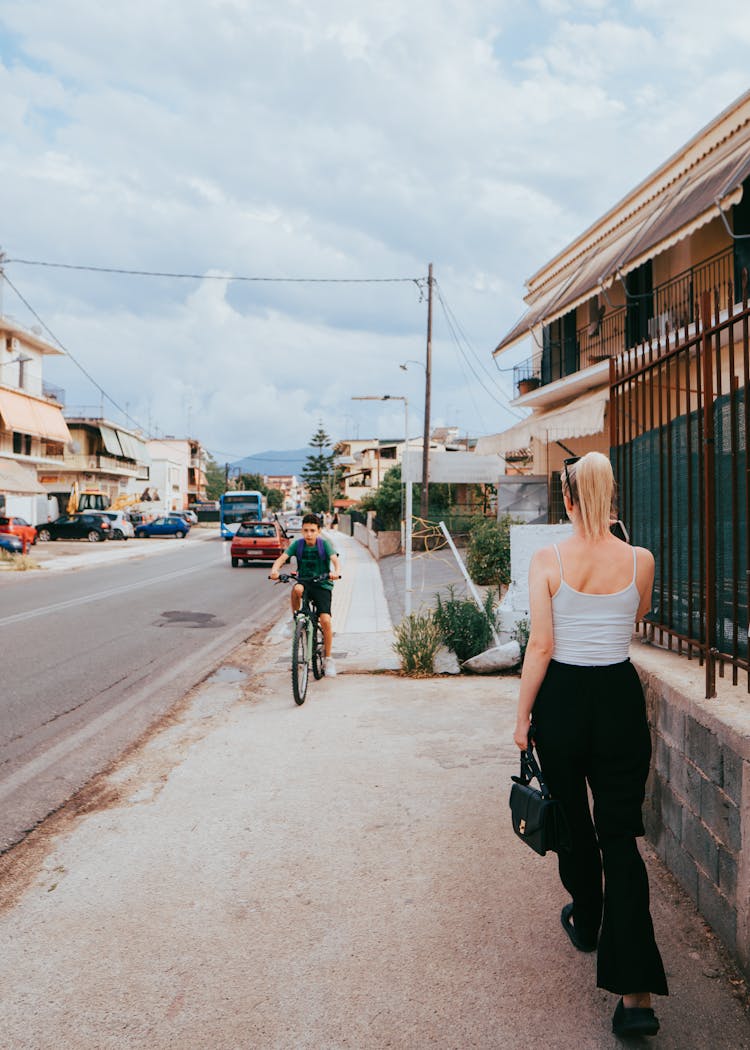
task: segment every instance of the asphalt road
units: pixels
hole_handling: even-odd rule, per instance
[[[3,653],[0,698],[0,852],[21,839],[27,831],[69,799],[93,774],[102,770],[234,647],[280,612],[285,595],[267,582],[267,567],[231,570],[226,544],[213,540],[185,542],[161,556],[133,559],[71,573],[5,576],[0,587],[0,636]],[[171,539],[151,543],[178,543]]]

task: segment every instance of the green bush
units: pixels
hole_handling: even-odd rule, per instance
[[[431,612],[420,615],[412,614],[403,620],[395,629],[395,640],[393,648],[401,659],[401,669],[404,674],[415,677],[432,675],[434,671],[434,657],[441,643],[441,634]]]
[[[513,637],[519,643],[520,651],[520,663],[523,664],[524,659],[530,632],[530,623],[528,619],[522,618],[517,622],[513,631]]]
[[[514,520],[506,514],[497,521],[489,518],[480,518],[471,527],[466,563],[468,571],[475,583],[485,586],[492,585],[502,586],[510,584],[510,527]]]
[[[454,653],[460,663],[490,648],[494,643],[493,633],[495,596],[492,591],[487,593],[484,603],[484,612],[480,611],[474,601],[469,598],[456,598],[452,586],[449,590],[449,598],[444,602],[438,593],[434,619],[440,630],[443,642]]]

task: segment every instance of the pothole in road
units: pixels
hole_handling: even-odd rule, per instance
[[[162,613],[160,619],[155,622],[155,626],[159,627],[180,626],[189,626],[195,628],[219,628],[225,626],[224,621],[219,620],[214,614],[202,612],[171,610]]]

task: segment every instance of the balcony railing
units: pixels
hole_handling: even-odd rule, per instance
[[[592,365],[619,354],[633,346],[649,340],[663,339],[668,326],[670,332],[685,328],[695,321],[696,303],[703,292],[726,287],[735,282],[733,249],[730,248],[656,286],[647,296],[632,299],[630,304],[617,308],[577,330],[574,348],[558,341],[551,343],[546,354],[541,349],[525,361],[514,367],[514,383],[519,395],[585,369]]]
[[[113,457],[93,454],[68,454],[63,456],[47,457],[49,459],[55,459],[61,470],[84,471],[100,471],[114,473],[121,473],[140,478],[143,467],[139,464],[122,462]]]
[[[56,401],[60,406],[65,407],[65,390],[62,388],[43,379],[42,388],[43,396],[48,399]]]

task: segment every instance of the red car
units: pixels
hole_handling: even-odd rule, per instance
[[[0,533],[8,533],[16,535],[29,546],[35,544],[37,540],[37,530],[35,526],[31,525],[23,518],[16,516],[0,516]]]
[[[232,540],[230,552],[232,567],[238,567],[241,562],[249,563],[256,561],[275,561],[288,544],[284,538],[278,525],[274,522],[251,522],[242,522]]]

